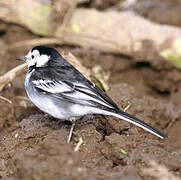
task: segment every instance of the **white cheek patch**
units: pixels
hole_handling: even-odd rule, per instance
[[[28,66],[28,67],[33,66],[36,64],[36,60],[30,59],[32,60],[28,60],[26,61]]]
[[[50,56],[45,55],[41,55],[38,57],[36,57],[36,67],[43,67],[49,60]]]

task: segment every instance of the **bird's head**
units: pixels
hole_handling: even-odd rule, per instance
[[[18,60],[22,60],[26,61],[26,62],[29,68],[30,67],[45,67],[49,65],[51,63],[49,62],[55,60],[61,55],[53,48],[52,48],[45,46],[37,46],[33,48],[28,52],[29,53],[25,56],[22,56],[16,59]]]

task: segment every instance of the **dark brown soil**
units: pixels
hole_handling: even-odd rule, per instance
[[[65,143],[71,125],[46,116],[35,107],[27,106],[26,95],[24,89],[24,73],[19,76],[8,86],[0,93],[0,95],[12,100],[12,105],[0,99],[0,177],[3,179],[43,179],[113,179],[152,179],[144,174],[142,170],[147,167],[150,160],[154,160],[160,164],[165,165],[171,173],[177,176],[181,175],[181,142],[180,138],[181,132],[181,95],[180,91],[181,87],[181,72],[171,66],[166,68],[163,67],[158,70],[149,63],[136,60],[118,55],[102,54],[94,50],[82,49],[74,47],[55,47],[61,52],[71,52],[81,59],[83,65],[90,69],[99,63],[105,71],[110,71],[111,73],[109,84],[110,89],[107,93],[121,108],[130,101],[131,106],[128,110],[129,113],[136,116],[169,135],[169,138],[162,140],[135,126],[111,117],[95,116],[86,116],[77,122],[72,140],[70,144]],[[20,48],[9,50],[4,47],[13,42],[17,42],[23,39],[31,39],[33,35],[20,27],[13,25],[5,25],[5,32],[1,33],[0,50],[0,74],[3,74],[20,63],[15,60],[15,58],[26,53],[32,47]],[[73,151],[81,136],[83,139],[83,143],[80,147],[78,152]],[[158,60],[158,65],[164,62]]]

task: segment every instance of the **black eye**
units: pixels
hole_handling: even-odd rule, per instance
[[[31,58],[34,59],[34,55],[31,55]]]

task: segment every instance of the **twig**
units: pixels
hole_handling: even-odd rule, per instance
[[[74,152],[77,152],[82,144],[83,142],[82,136],[81,138],[80,136],[79,141],[76,146],[74,150]]]
[[[30,99],[24,96],[16,96],[17,99],[24,100],[28,100]]]
[[[11,103],[13,102],[8,99],[2,96],[0,96],[0,100],[1,99],[9,103],[9,104],[13,104]]]
[[[23,64],[22,64],[12,69],[6,73],[4,75],[0,76],[0,90],[1,92],[4,87],[6,85],[10,82],[15,78],[17,74],[22,72],[26,65],[26,63],[25,63]]]
[[[122,110],[125,112],[130,108],[131,104],[128,100],[128,105]]]

